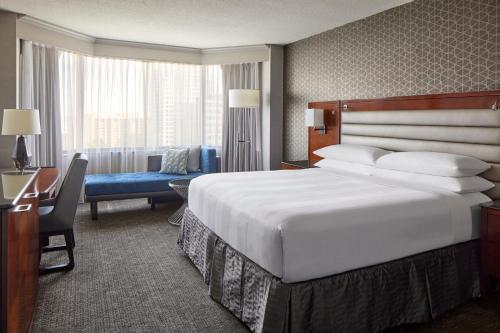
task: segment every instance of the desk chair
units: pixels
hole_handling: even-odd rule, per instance
[[[41,245],[40,250],[40,258],[42,253],[66,250],[69,258],[69,263],[52,266],[42,266],[39,268],[40,274],[53,272],[70,270],[74,268],[74,261],[73,250],[75,246],[73,227],[76,211],[79,200],[88,162],[86,155],[82,154],[75,154],[71,162],[58,194],[55,198],[41,201],[39,211],[40,218],[39,229],[39,236]],[[65,245],[47,247],[49,246],[42,247],[44,240],[56,235],[64,235],[65,241]]]

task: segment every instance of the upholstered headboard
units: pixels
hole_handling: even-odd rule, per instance
[[[493,111],[500,107],[500,90],[477,92],[395,97],[377,99],[347,100],[323,102],[309,102],[308,107],[324,109],[324,119],[327,130],[326,134],[316,133],[313,128],[309,128],[308,145],[308,155],[310,166],[322,158],[312,153],[317,149],[331,144],[344,143],[353,143],[370,145],[396,151],[430,151],[454,153],[472,156],[491,163],[493,167],[481,175],[498,185],[486,193],[495,200],[500,200],[500,111]]]
[[[481,175],[498,185],[486,193],[493,199],[500,199],[500,111],[494,111],[500,103],[500,91],[489,92],[389,98],[380,100],[360,100],[342,101],[341,132],[340,142],[373,146],[395,151],[428,151],[460,154],[475,157],[492,164],[492,168]]]

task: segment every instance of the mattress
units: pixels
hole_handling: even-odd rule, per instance
[[[415,254],[470,240],[477,236],[477,231],[472,220],[471,201],[476,205],[480,200],[476,194],[473,199],[435,188],[398,182],[371,176],[352,175],[318,168],[311,169],[217,174],[200,176],[191,182],[189,192],[189,207],[199,220],[232,247],[284,282],[290,283],[319,278],[406,257]]]

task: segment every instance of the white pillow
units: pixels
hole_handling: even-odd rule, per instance
[[[337,171],[345,171],[358,174],[366,175],[370,175],[375,167],[369,165],[358,163],[349,162],[331,159],[323,159],[318,162],[314,164],[314,166],[325,169]]]
[[[400,171],[374,168],[373,175],[383,178],[403,181],[417,184],[428,185],[444,189],[456,193],[469,193],[486,191],[494,187],[495,185],[487,180],[478,176],[462,177],[449,177],[429,175],[419,174]]]
[[[197,145],[199,146],[189,146],[189,153],[187,163],[187,171],[191,172],[195,172],[200,170],[200,158],[201,146]]]
[[[471,207],[479,205],[479,204],[492,201],[493,200],[486,195],[480,192],[476,192],[474,193],[470,193],[462,194],[462,196],[467,202]]]
[[[445,153],[429,152],[398,152],[383,156],[375,162],[377,168],[396,170],[437,176],[458,177],[474,176],[488,169],[491,166],[487,163],[472,157]]]
[[[323,158],[340,160],[344,161],[364,164],[369,165],[374,165],[376,160],[382,156],[392,153],[389,151],[374,147],[360,145],[344,144],[340,144],[338,145],[333,145],[322,148],[315,151],[313,153]]]

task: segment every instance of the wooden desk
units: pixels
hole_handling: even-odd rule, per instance
[[[40,200],[43,200],[54,197],[57,184],[60,177],[60,169],[53,167],[43,167],[39,169],[39,175],[36,180],[35,185],[35,190],[38,192]]]
[[[53,168],[40,168],[42,169],[28,170],[29,174],[21,175],[17,174],[11,170],[1,170],[0,193],[0,258],[1,262],[0,269],[1,283],[0,314],[1,320],[0,333],[28,333],[36,305],[38,278],[39,254],[39,237],[38,230],[39,224],[38,208],[40,195],[50,195],[55,188],[59,175],[58,171]]]

